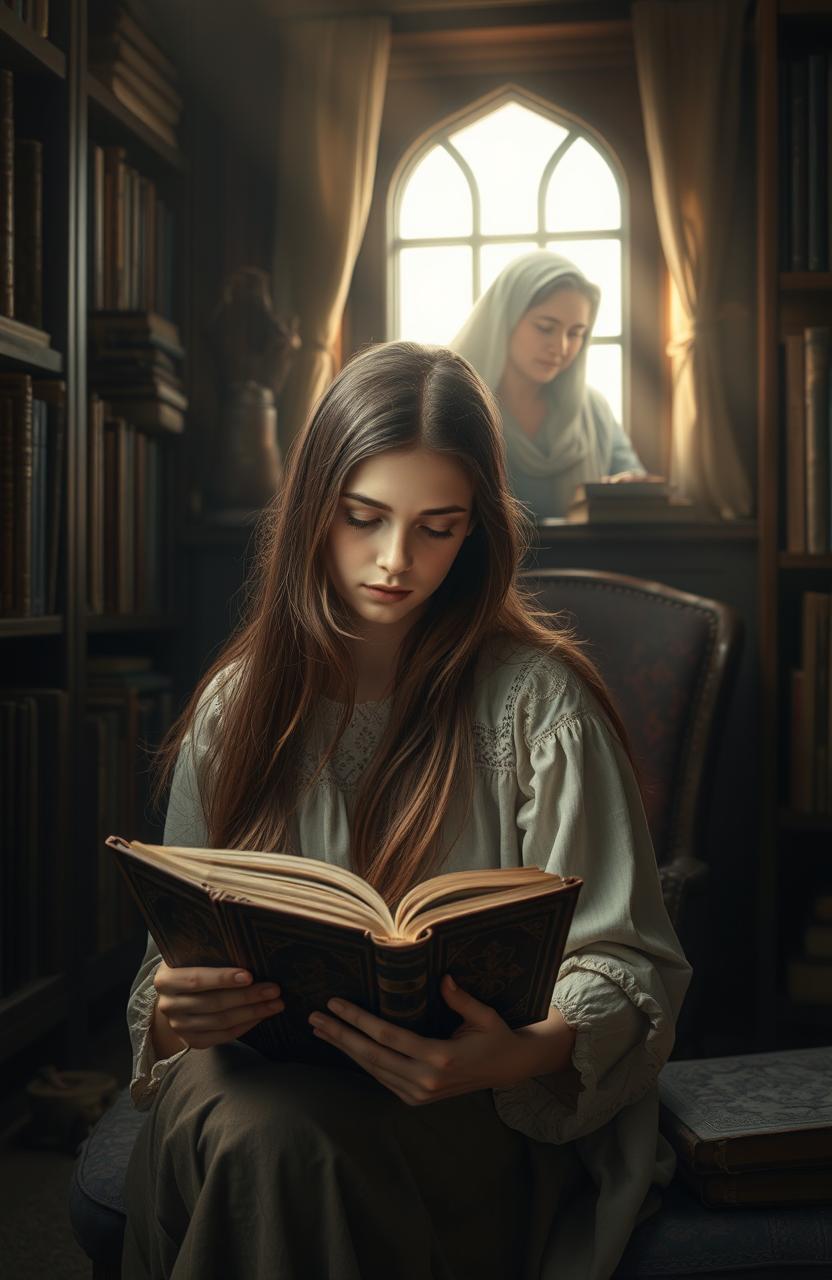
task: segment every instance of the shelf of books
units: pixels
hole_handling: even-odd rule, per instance
[[[154,41],[142,0],[69,0],[61,6],[33,0],[19,11],[0,5],[0,499],[0,942],[0,1062],[10,1065],[42,1036],[64,1035],[71,1017],[86,1025],[89,1010],[109,994],[120,999],[142,945],[143,928],[102,843],[113,830],[144,839],[161,838],[161,821],[152,798],[151,756],[172,721],[182,607],[174,553],[177,470],[186,415],[182,266],[188,191],[176,138],[182,100],[173,62]]]
[[[759,1008],[764,1039],[789,1046],[832,1033],[832,866],[828,858],[832,819],[832,419],[832,178],[828,162],[832,113],[832,2],[795,4],[767,0],[758,8],[758,168],[760,221],[758,334],[760,371],[761,656],[767,730],[767,799],[763,823],[763,882],[761,898]]]

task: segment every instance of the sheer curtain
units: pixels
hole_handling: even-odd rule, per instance
[[[738,451],[727,406],[722,361],[724,327],[736,317],[736,307],[727,308],[721,293],[738,152],[743,13],[743,0],[635,0],[632,11],[637,66],[653,192],[661,240],[673,287],[673,330],[669,348],[673,369],[671,478],[685,495],[714,508],[726,519],[750,514],[752,502],[750,481]]]
[[[310,409],[334,374],[334,348],[357,254],[362,241],[371,200],[390,49],[390,24],[387,18],[366,17],[301,21],[284,27],[280,121],[278,131],[279,162],[274,294],[281,314],[299,316],[302,345],[280,401],[280,434],[285,447],[299,431]]]

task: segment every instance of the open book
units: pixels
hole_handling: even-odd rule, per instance
[[[307,1021],[310,1012],[325,1009],[327,999],[338,995],[396,1024],[426,1035],[448,1037],[460,1022],[439,993],[440,978],[449,971],[458,985],[494,1008],[514,1028],[545,1019],[582,880],[555,876],[531,866],[454,872],[427,880],[408,891],[392,914],[382,897],[356,873],[318,860],[277,853],[167,847],[142,844],[111,836],[106,842],[113,852],[163,957],[171,967],[236,965],[250,970],[257,981],[274,980],[281,985],[286,1010],[259,1024],[244,1040],[271,1057],[317,1060],[343,1056],[314,1038]]]

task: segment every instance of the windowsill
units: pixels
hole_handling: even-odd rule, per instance
[[[538,545],[554,545],[559,543],[623,541],[652,542],[656,541],[691,542],[737,541],[754,542],[758,539],[758,524],[753,520],[700,522],[694,523],[633,522],[573,524],[565,521],[548,520],[536,525]]]

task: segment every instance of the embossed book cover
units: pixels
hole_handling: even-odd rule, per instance
[[[679,1173],[707,1204],[815,1204],[832,1202],[832,1046],[668,1063],[660,1074],[661,1127],[679,1157]]]
[[[259,1024],[244,1039],[269,1057],[332,1060],[343,1055],[313,1037],[306,1019],[332,996],[343,997],[392,1022],[422,1034],[446,1038],[460,1021],[438,994],[441,976],[449,971],[460,986],[495,1009],[514,1028],[545,1019],[581,883],[577,877],[562,878],[530,866],[458,872],[430,879],[409,890],[393,914],[379,894],[354,872],[318,860],[282,854],[151,846],[112,836],[107,840],[166,963],[173,967],[234,964],[249,969],[256,979],[279,982],[286,1002],[285,1011]]]

